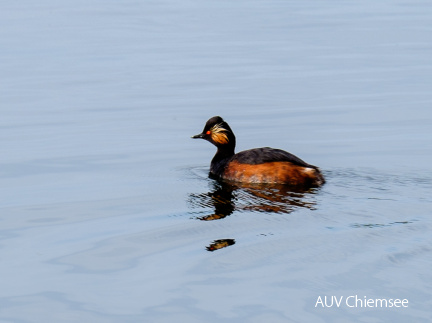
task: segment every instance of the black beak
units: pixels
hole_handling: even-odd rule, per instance
[[[196,139],[200,138],[203,139],[204,138],[204,134],[200,133],[202,134],[195,135],[190,138]]]

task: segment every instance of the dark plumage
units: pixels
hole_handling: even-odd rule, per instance
[[[283,150],[267,147],[261,148],[256,148],[243,151],[235,154],[231,160],[235,160],[239,162],[239,163],[252,164],[254,165],[269,162],[290,162],[298,166],[316,168],[315,166],[308,164],[301,159],[294,155],[290,153]]]

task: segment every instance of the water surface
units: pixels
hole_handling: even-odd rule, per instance
[[[432,9],[427,1],[341,2],[297,1],[122,1],[44,1],[0,4],[1,134],[0,184],[1,196],[0,231],[0,322],[308,322],[427,322],[431,320],[432,210],[431,130],[432,78]],[[239,150],[267,146],[284,149],[321,168],[328,182],[321,188],[299,193],[279,187],[231,187],[208,178],[208,167],[215,150],[208,142],[189,139],[202,130],[206,120],[216,114],[226,118],[236,134]],[[409,308],[383,308],[315,307],[318,296],[409,299]]]

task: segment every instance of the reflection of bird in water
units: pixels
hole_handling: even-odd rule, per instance
[[[241,184],[237,183],[235,184],[215,181],[213,189],[209,192],[189,195],[189,203],[194,208],[209,207],[215,210],[213,214],[197,217],[199,220],[212,220],[221,219],[232,214],[235,211],[252,211],[278,213],[291,213],[294,209],[304,207],[310,209],[314,209],[316,203],[313,199],[315,190],[311,189],[305,191],[293,189],[284,185]]]
[[[214,189],[209,192],[196,194],[193,193],[189,195],[189,204],[194,208],[198,208],[202,207],[206,208],[210,207],[214,209],[214,213],[210,215],[202,216],[197,218],[201,220],[213,220],[220,219],[232,214],[235,209],[235,201],[236,199],[233,193],[233,190],[230,185],[224,183],[214,182]]]
[[[205,248],[209,251],[213,251],[227,247],[236,243],[234,239],[219,239],[214,241],[208,246]]]

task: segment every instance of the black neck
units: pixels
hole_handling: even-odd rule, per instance
[[[220,177],[222,174],[226,165],[227,165],[229,161],[235,153],[234,151],[234,147],[230,145],[225,145],[227,146],[218,147],[218,149],[216,153],[211,162],[210,172],[213,175]]]

